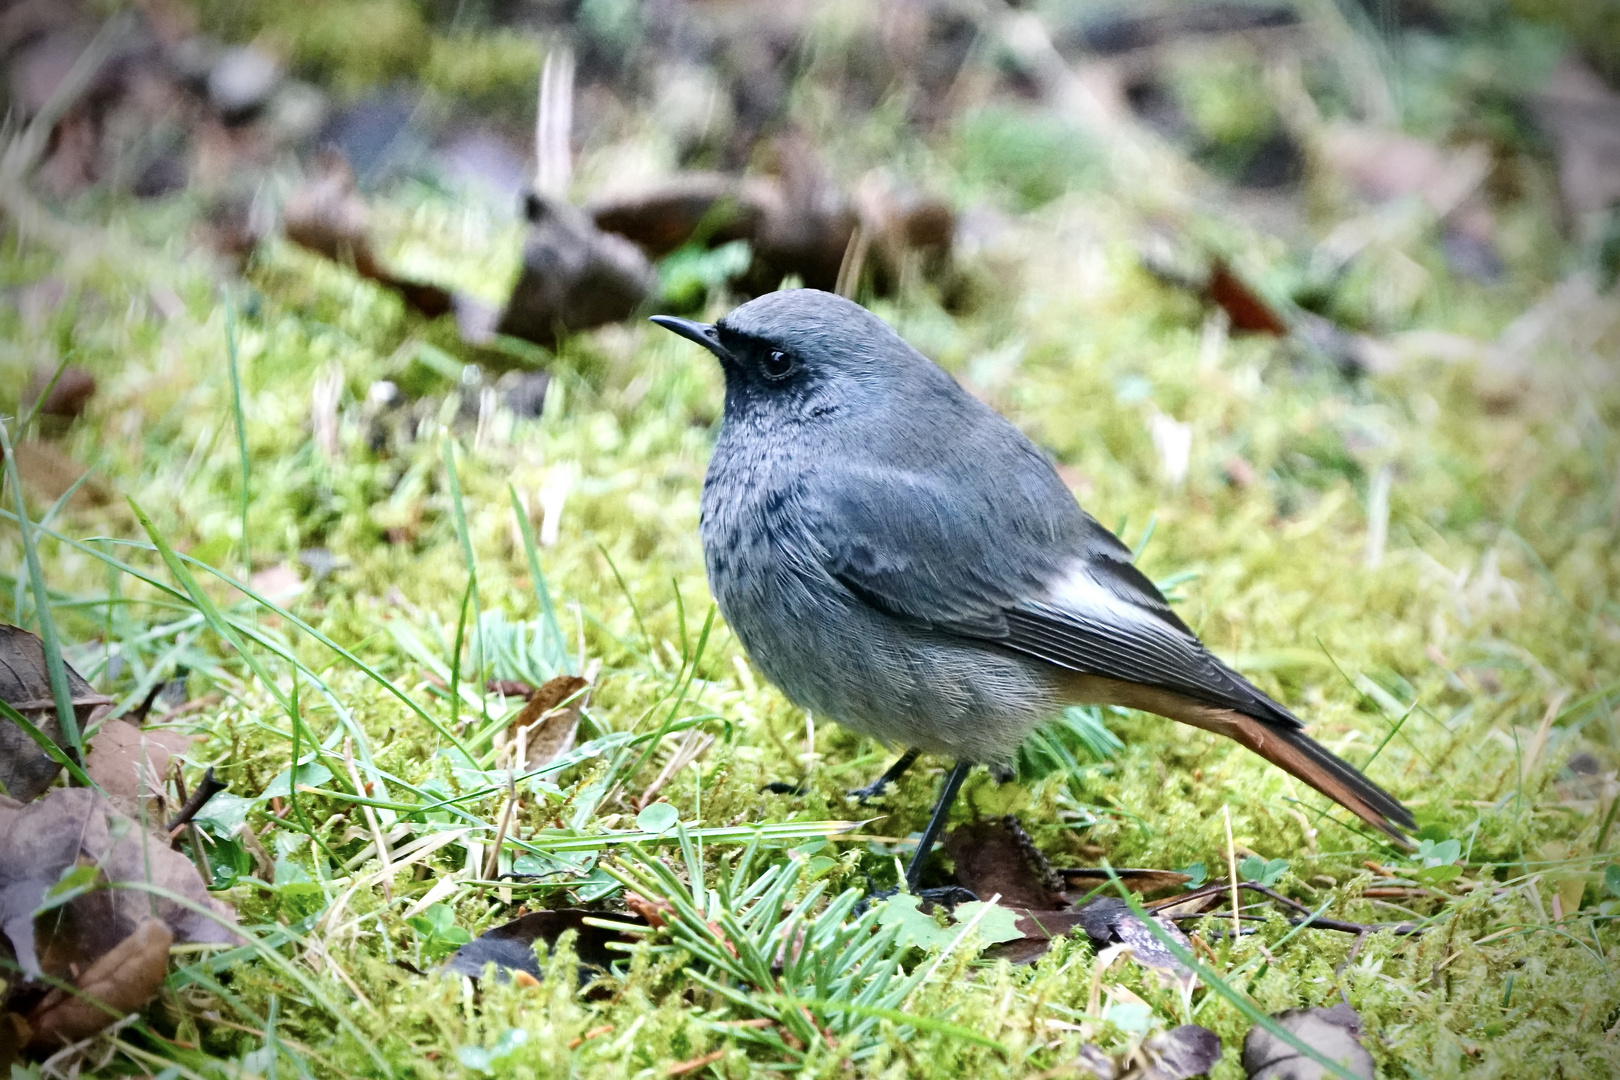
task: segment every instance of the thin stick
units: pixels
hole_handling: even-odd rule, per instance
[[[495,880],[499,871],[499,854],[506,838],[517,800],[517,794],[515,788],[515,768],[508,770],[508,793],[502,810],[493,844],[484,863],[482,876],[486,880]]]
[[[1233,934],[1235,938],[1241,933],[1239,917],[1240,902],[1234,843],[1228,804],[1223,804],[1223,820],[1224,824],[1233,920]]]
[[[181,831],[196,815],[212,797],[227,788],[226,784],[215,779],[213,767],[209,767],[200,781],[197,789],[185,800],[184,804],[168,824],[171,846],[178,838]]]
[[[361,808],[374,840],[380,865],[381,881],[387,901],[392,903],[392,866],[389,846],[372,806],[362,803]],[[357,793],[364,793],[366,789],[361,779],[354,759],[352,738],[344,737],[344,759],[347,771]]]

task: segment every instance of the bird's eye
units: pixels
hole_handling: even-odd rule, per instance
[[[762,364],[763,371],[768,378],[778,380],[785,378],[792,373],[796,365],[794,358],[790,355],[780,350],[772,350],[765,357]]]

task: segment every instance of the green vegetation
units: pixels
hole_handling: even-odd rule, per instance
[[[1182,991],[1125,962],[1100,971],[1085,938],[1061,940],[1033,967],[981,959],[994,925],[926,932],[851,911],[857,894],[894,884],[896,842],[921,829],[944,763],[924,760],[874,809],[841,796],[887,765],[888,751],[792,706],[758,676],[709,602],[698,539],[698,494],[721,402],[720,374],[697,349],[639,321],[570,338],[544,360],[552,388],[534,420],[482,404],[469,350],[353,271],[271,238],[237,280],[195,253],[188,195],[148,204],[92,192],[51,208],[73,233],[8,229],[0,243],[0,289],[62,285],[58,304],[0,303],[0,402],[10,440],[46,449],[16,456],[30,529],[17,528],[17,475],[8,467],[0,539],[5,619],[60,639],[69,664],[127,705],[183,668],[192,705],[175,723],[204,737],[186,759],[230,784],[200,819],[217,894],[236,906],[256,943],[231,952],[180,952],[159,1004],[114,1035],[101,1070],[177,1076],[654,1076],[718,1051],[692,1075],[1065,1076],[1085,1042],[1119,1052],[1157,1028],[1198,1022],[1224,1040],[1216,1080],[1235,1080],[1248,1003],[1264,1012],[1349,1000],[1385,1077],[1609,1077],[1620,1071],[1620,840],[1613,775],[1620,760],[1620,302],[1591,283],[1579,245],[1558,246],[1545,170],[1500,215],[1504,279],[1483,285],[1448,268],[1434,221],[1372,246],[1324,308],[1378,333],[1388,370],[1356,379],[1287,339],[1240,334],[1140,267],[1140,224],[1164,208],[1158,189],[1124,190],[1066,121],[1001,103],[925,138],[884,121],[815,130],[843,181],[899,161],[942,192],[999,204],[995,236],[959,258],[964,292],[917,283],[865,302],[1048,449],[1087,509],[1118,531],[1210,646],[1309,721],[1315,734],[1414,808],[1423,847],[1404,854],[1234,744],[1142,714],[1072,712],[1024,750],[1016,783],[972,774],[956,819],[1015,813],[1053,863],[1180,869],[1220,879],[1227,864],[1340,920],[1425,922],[1421,937],[1300,931],[1274,916],[1242,939],[1211,935],[1197,957],[1231,992]],[[503,32],[483,36],[471,64],[409,4],[368,0],[266,11],[246,32],[285,24],[299,65],[355,87],[421,69],[447,94],[496,94],[538,70]],[[496,302],[518,272],[522,233],[510,210],[410,180],[373,200],[382,256],[401,270]],[[454,946],[528,908],[622,902],[624,884],[675,904],[671,931],[625,949],[613,974],[581,970],[570,935],[542,957],[540,980],[470,983],[430,973]],[[483,691],[487,679],[541,680],[600,664],[573,752],[515,781],[494,738],[517,703]],[[1304,295],[1301,247],[1200,206],[1179,220],[1276,295]],[[17,421],[30,372],[71,360],[100,383],[83,418],[49,443]],[[714,317],[730,306],[716,258],[681,250],[664,269],[684,305]],[[1168,420],[1191,431],[1185,479],[1169,481],[1152,432]],[[357,23],[381,43],[363,67],[335,44]],[[89,465],[90,480],[70,491],[38,453]],[[421,396],[394,410],[367,396],[385,378]],[[595,134],[581,177],[627,148]],[[1370,863],[1393,869],[1401,891],[1369,897]],[[1214,130],[1236,123],[1213,102],[1200,112]],[[625,21],[620,5],[592,3],[599,21]],[[803,785],[800,795],[761,794],[771,780]],[[806,91],[802,119],[826,112]]]

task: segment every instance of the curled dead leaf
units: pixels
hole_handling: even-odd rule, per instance
[[[0,624],[0,699],[10,705],[59,746],[64,744],[46,666],[43,644],[37,636],[10,624]],[[12,798],[27,802],[44,793],[61,769],[22,728],[8,720],[0,720],[0,782]],[[71,666],[65,666],[70,698],[81,731],[90,721],[96,710],[112,704],[112,699],[95,691]]]
[[[531,770],[541,768],[567,753],[573,747],[581,711],[588,697],[589,680],[575,675],[559,675],[533,691],[526,703],[511,720],[499,741],[502,746],[515,744],[523,749],[523,768]]]
[[[131,933],[95,961],[74,980],[75,993],[58,988],[51,990],[27,1016],[32,1035],[28,1046],[33,1049],[55,1049],[89,1037],[123,1016],[142,1008],[156,997],[167,971],[168,955],[175,935],[160,919],[148,917],[140,921]]]
[[[108,798],[88,788],[56,789],[27,805],[0,800],[0,929],[15,953],[17,965],[27,977],[70,978],[113,950],[147,917],[158,917],[181,942],[230,944],[241,939],[232,927],[236,916],[229,906],[211,898],[193,863],[135,820],[119,812]],[[43,911],[39,909],[68,872],[83,867],[87,874],[74,893]]]

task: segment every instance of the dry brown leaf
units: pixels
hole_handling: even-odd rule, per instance
[[[64,744],[45,663],[43,644],[36,635],[9,624],[0,624],[0,698],[19,712],[57,744]],[[45,792],[61,768],[15,723],[0,720],[0,780],[11,797],[25,802]],[[96,709],[112,704],[112,699],[95,691],[70,665],[66,669],[70,698],[81,730],[89,723]]]
[[[31,440],[13,446],[19,475],[25,488],[43,500],[54,502],[78,485],[67,505],[76,510],[103,505],[111,500],[106,488],[94,477],[79,482],[88,470],[85,466],[48,443]]]
[[[532,692],[529,699],[509,723],[504,734],[504,742],[524,746],[523,768],[533,770],[549,764],[573,748],[581,711],[588,697],[589,682],[577,675],[559,675]]]
[[[451,292],[438,286],[403,278],[384,268],[370,241],[370,213],[355,184],[355,178],[347,162],[333,153],[320,157],[314,175],[289,197],[284,207],[284,228],[289,240],[330,259],[353,266],[357,274],[397,292],[412,309],[431,319],[451,312],[455,302]]]
[[[1191,879],[1188,874],[1153,868],[1115,868],[1114,872],[1130,891],[1145,896],[1180,888]],[[1109,883],[1108,871],[1094,868],[1062,868],[1055,871],[1065,882],[1068,888],[1088,891]]]
[[[1228,313],[1234,330],[1286,336],[1290,328],[1281,315],[1222,260],[1213,261],[1206,289],[1211,300]]]
[[[185,754],[196,738],[171,729],[141,728],[122,719],[108,719],[89,742],[86,772],[106,793],[121,813],[156,824],[163,820],[163,783],[168,772],[171,758]]]
[[[59,375],[54,364],[40,364],[35,370],[23,395],[23,403],[36,409],[40,417],[54,417],[61,421],[69,421],[80,416],[97,387],[96,377],[78,365],[68,365],[62,368]]]
[[[29,804],[0,801],[0,931],[10,942],[19,966],[28,977],[70,978],[109,952],[150,915],[161,919],[181,942],[236,943],[240,936],[230,928],[235,911],[210,897],[192,862],[134,820],[118,812],[111,801],[91,788],[55,789]],[[93,888],[35,917],[48,891],[73,866],[95,866],[97,882],[122,886]],[[141,887],[143,882],[185,899],[191,907]]]
[[[47,1050],[69,1045],[98,1032],[116,1020],[145,1006],[156,997],[167,972],[169,949],[175,937],[170,929],[160,919],[148,917],[140,921],[129,935],[96,960],[73,981],[78,993],[71,993],[54,988],[28,1015],[27,1021],[32,1030],[30,1048]]]

